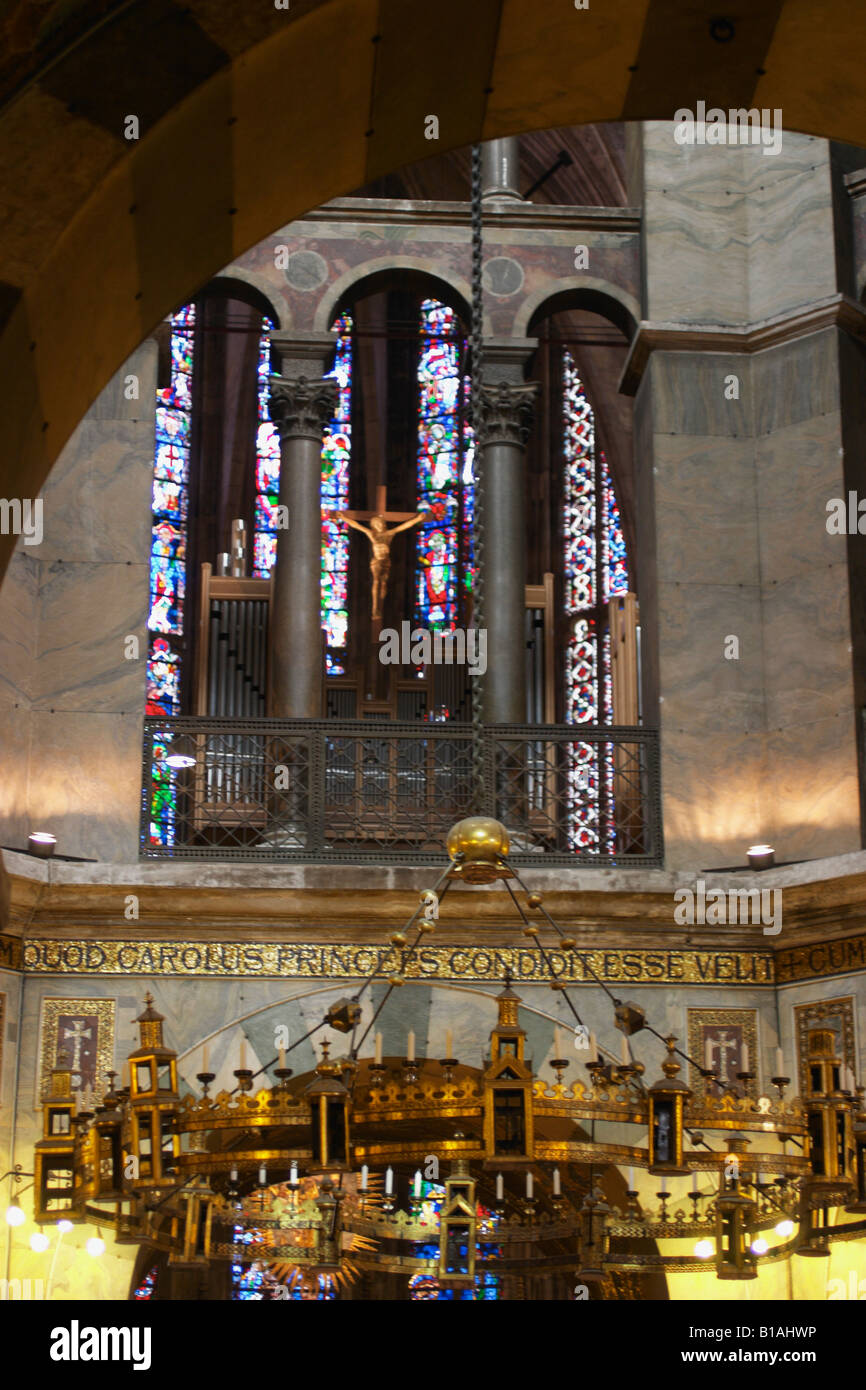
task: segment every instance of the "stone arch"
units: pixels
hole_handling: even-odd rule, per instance
[[[204,288],[203,292],[219,292],[247,303],[272,320],[277,329],[285,329],[289,327],[290,312],[287,305],[281,301],[278,309],[272,296],[273,286],[261,275],[242,267],[233,266],[230,273],[214,277]]]
[[[567,279],[557,281],[530,294],[521,305],[515,318],[514,337],[530,337],[541,319],[557,312],[570,309],[585,309],[604,317],[621,331],[629,343],[633,338],[641,318],[640,307],[635,297],[611,282],[595,277],[578,275]]]
[[[325,332],[330,329],[335,319],[352,298],[359,297],[359,291],[370,293],[387,286],[395,272],[400,272],[402,280],[416,283],[419,288],[449,303],[469,325],[471,288],[460,276],[449,276],[432,272],[424,259],[405,256],[391,256],[364,263],[348,270],[329,285],[316,310],[313,327],[316,332]]]

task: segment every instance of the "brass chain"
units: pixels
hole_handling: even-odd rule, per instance
[[[484,627],[484,493],[482,477],[482,457],[480,445],[483,336],[482,269],[483,232],[482,211],[481,145],[477,144],[472,147],[471,164],[471,290],[471,420],[474,450],[473,457],[473,624],[476,631]],[[484,811],[483,678],[477,675],[472,677],[472,763],[473,807],[476,812]]]

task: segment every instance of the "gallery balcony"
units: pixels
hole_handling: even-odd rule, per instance
[[[462,722],[401,723],[390,720],[297,720],[178,717],[145,720],[140,848],[142,858],[341,863],[419,864],[442,863],[449,827],[475,809],[496,817],[509,828],[512,864],[660,867],[662,860],[658,732],[649,729],[586,726],[485,725],[474,748],[472,727]],[[479,780],[484,793],[478,806],[472,792]]]

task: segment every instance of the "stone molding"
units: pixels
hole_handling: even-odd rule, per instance
[[[635,395],[651,356],[654,351],[729,354],[753,354],[791,342],[835,326],[866,342],[866,308],[846,295],[836,294],[747,326],[641,321],[630,347],[619,385],[621,394]]]
[[[301,228],[304,235],[309,235],[309,223],[417,224],[432,226],[471,226],[471,210],[468,202],[400,199],[347,198],[335,199],[282,229],[278,235],[291,232],[292,228]],[[639,234],[641,230],[641,208],[578,206],[534,203],[505,198],[485,200],[483,219],[486,226],[511,228],[577,230]]]
[[[293,377],[270,377],[270,414],[281,440],[306,438],[321,439],[325,426],[334,414],[337,398],[337,382],[320,378],[311,378],[302,375]]]

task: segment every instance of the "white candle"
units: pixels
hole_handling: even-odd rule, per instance
[[[375,1063],[377,1066],[382,1064],[382,1036],[381,1032],[376,1032],[374,1037],[375,1049]]]
[[[415,1034],[413,1030],[409,1030],[407,1042],[407,1059],[410,1063],[415,1061]]]
[[[698,1189],[698,1176],[697,1171],[692,1171],[692,1177],[691,1184],[693,1193],[697,1193]]]
[[[749,1072],[749,1047],[744,1041],[741,1045],[741,1055],[740,1059],[741,1063],[741,1072]]]
[[[526,1176],[526,1195],[527,1199],[532,1199],[534,1186],[532,1171],[527,1171]]]
[[[281,1070],[285,1069],[285,1048],[281,1044],[278,1050],[279,1054],[279,1067]]]
[[[264,1188],[267,1184],[267,1173],[265,1167],[261,1166],[259,1170],[259,1186]]]
[[[776,1075],[780,1077],[784,1075],[784,1055],[781,1047],[776,1047]]]
[[[553,1169],[552,1178],[552,1190],[554,1196],[561,1196],[560,1173],[558,1167]]]
[[[630,1166],[628,1170],[628,1191],[635,1191],[634,1171],[634,1167]]]
[[[665,1176],[661,1176],[660,1189],[661,1193],[667,1193],[667,1179]]]
[[[236,1183],[238,1179],[238,1171],[235,1167],[230,1170],[230,1180],[232,1183]]]
[[[361,1169],[361,1180],[360,1185],[361,1191],[367,1191],[368,1185],[368,1165],[364,1164]]]
[[[292,1161],[290,1168],[290,1182],[293,1184],[297,1184],[298,1180],[298,1172],[297,1161]]]
[[[208,1072],[208,1066],[209,1054],[207,1045],[203,1045],[202,1050],[202,1055],[201,1070],[203,1074]]]
[[[393,1192],[393,1169],[389,1166],[386,1171],[385,1180],[385,1191],[386,1195],[391,1195]]]
[[[453,1055],[453,1034],[451,1029],[447,1029],[446,1034],[445,1053],[446,1059],[451,1059]]]
[[[501,1202],[504,1198],[504,1181],[503,1176],[500,1172],[496,1177],[496,1198],[497,1202]]]
[[[245,1036],[244,1038],[243,1035],[240,1044],[240,1060],[239,1069],[242,1071],[247,1069],[247,1053]]]
[[[562,1058],[561,1038],[559,1026],[554,1028],[554,1056],[556,1060]]]
[[[589,1063],[595,1063],[598,1059],[596,1040],[595,1032],[590,1032],[589,1045]]]
[[[416,1170],[414,1181],[414,1195],[417,1200],[421,1195],[422,1175],[420,1170]]]
[[[705,1041],[704,1066],[704,1070],[709,1071],[713,1070],[713,1042],[708,1036]]]

